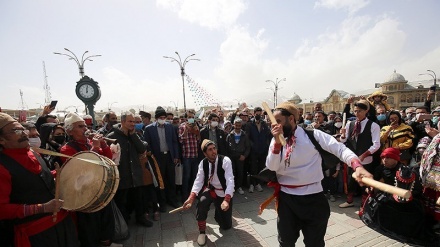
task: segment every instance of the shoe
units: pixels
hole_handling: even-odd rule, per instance
[[[344,208],[353,207],[354,205],[353,201],[352,203],[346,202],[343,203],[339,205],[340,208]]]
[[[249,193],[253,193],[254,191],[254,186],[252,185],[250,185],[249,189]]]
[[[160,214],[157,210],[153,215],[153,220],[155,221],[159,221],[160,218]]]
[[[331,202],[335,202],[336,200],[336,199],[332,194],[331,196],[330,194],[329,199]]]
[[[238,189],[239,190],[237,190],[240,195],[243,195],[244,193],[244,192],[240,186]]]
[[[199,246],[204,246],[206,243],[206,234],[202,233],[200,233],[197,239],[197,242]]]
[[[257,184],[255,187],[255,188],[258,192],[262,192],[263,190],[260,184]]]
[[[137,219],[136,222],[136,223],[145,227],[151,227],[153,226],[153,222],[152,222],[145,218],[139,218],[141,219]]]

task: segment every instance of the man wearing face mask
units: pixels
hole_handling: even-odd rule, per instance
[[[182,151],[183,170],[182,183],[182,198],[186,198],[189,196],[192,186],[197,174],[198,169],[199,157],[200,153],[198,145],[200,141],[200,131],[198,126],[195,122],[195,110],[187,110],[184,117],[188,120],[182,123],[179,127],[178,135],[178,139],[181,145]]]
[[[28,137],[30,146],[39,148],[41,146],[41,142],[40,135],[35,125],[30,123],[25,123],[21,124],[29,131]]]
[[[164,213],[166,210],[165,205],[166,201],[171,206],[175,208],[178,207],[176,194],[175,173],[175,166],[180,163],[179,155],[178,140],[176,133],[172,125],[166,122],[166,112],[162,107],[158,106],[155,112],[155,116],[156,122],[153,123],[147,126],[144,131],[144,139],[150,146],[154,155],[158,162],[165,186],[165,190],[161,191],[159,198],[160,210]]]
[[[386,110],[385,106],[381,105],[382,104],[378,104],[375,106],[376,112],[376,116],[377,122],[380,127],[381,128],[387,125],[386,120],[387,116],[386,114]]]
[[[303,123],[299,124],[300,127],[307,128],[308,126],[312,124],[313,120],[313,114],[312,114],[308,112],[304,115],[304,119]]]
[[[225,133],[219,126],[219,117],[215,113],[211,113],[208,117],[208,121],[206,126],[200,130],[200,140],[208,139],[216,143],[217,149],[218,154],[225,155],[226,155],[226,143],[225,141],[226,137]],[[198,150],[201,151],[201,149]]]
[[[253,192],[254,188],[259,192],[263,191],[259,181],[251,175],[257,175],[260,171],[264,169],[267,153],[270,141],[272,137],[270,130],[267,124],[262,119],[262,114],[263,112],[261,107],[256,107],[254,110],[254,117],[247,125],[245,130],[247,134],[251,144],[251,151],[249,156],[250,160],[250,165],[249,169],[251,177],[249,192]]]

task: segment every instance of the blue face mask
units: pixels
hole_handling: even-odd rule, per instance
[[[189,124],[193,124],[195,122],[194,118],[188,118],[188,122]]]
[[[308,125],[312,123],[312,121],[310,120],[304,120],[304,124]]]
[[[379,114],[381,115],[377,115],[377,120],[380,121],[385,121],[386,119],[386,115],[384,114]]]
[[[135,124],[135,129],[138,130],[142,130],[143,126],[143,123],[137,123],[139,124]]]
[[[433,116],[432,121],[435,126],[438,124],[439,120],[439,116]]]

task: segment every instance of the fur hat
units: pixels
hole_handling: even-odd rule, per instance
[[[80,121],[84,121],[84,119],[79,116],[75,113],[70,113],[68,114],[67,114],[64,120],[64,125],[65,127],[73,125],[73,123],[80,122]]]
[[[275,107],[275,109],[283,109],[287,111],[294,116],[295,120],[295,121],[299,120],[299,112],[295,105],[293,103],[289,102],[284,102]]]
[[[9,115],[5,113],[0,112],[0,129],[4,128],[7,125],[11,123],[17,122],[16,120]]]
[[[391,148],[387,148],[381,153],[380,157],[383,158],[385,157],[390,158],[395,160],[400,161],[400,150],[396,148],[390,147]]]
[[[212,141],[208,139],[204,139],[201,145],[201,149],[204,153],[207,149],[207,148],[210,144],[214,144],[214,145],[216,144]]]
[[[160,106],[159,105],[156,109],[155,114],[155,119],[157,119],[162,116],[166,116],[166,112],[165,109]]]

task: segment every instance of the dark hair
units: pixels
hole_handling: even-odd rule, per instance
[[[174,114],[170,112],[168,112],[167,111],[166,116],[171,116],[169,115],[174,116]]]
[[[393,115],[397,115],[399,120],[398,121],[400,125],[402,122],[402,118],[400,113],[398,112],[400,111],[392,110],[391,111],[387,113],[386,121],[387,125],[390,125],[391,124],[390,120],[390,116]]]
[[[415,110],[419,109],[423,109],[427,111],[428,113],[428,107],[424,106],[419,106],[415,108],[417,109]]]
[[[360,108],[364,110],[368,110],[368,105],[366,105],[360,102],[356,102],[355,104],[354,102],[354,106]]]
[[[210,141],[203,147],[202,151],[205,152],[206,152],[207,148],[211,145],[217,146],[214,142]]]
[[[288,111],[286,109],[278,108],[277,108],[273,111],[280,111],[281,115],[284,116],[288,117],[289,116],[294,115],[292,114]]]
[[[29,130],[38,128],[33,124],[31,123],[22,123],[22,125],[25,129]]]
[[[213,120],[211,119],[217,117],[218,119],[218,115],[214,113],[211,113],[210,115],[209,113],[208,120]]]

